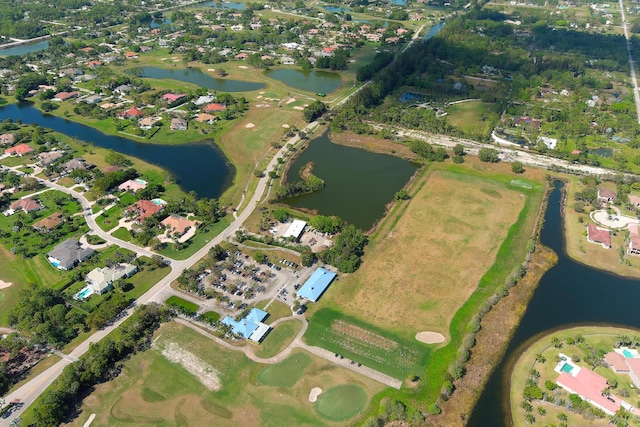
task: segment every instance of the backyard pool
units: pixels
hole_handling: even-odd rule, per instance
[[[567,363],[566,363],[562,366],[561,371],[568,373],[571,373],[573,366]]]
[[[623,355],[627,358],[632,358],[634,357],[633,353],[626,349],[623,350]]]
[[[79,300],[86,298],[92,294],[92,292],[91,288],[87,287],[84,287],[74,298],[74,299]]]

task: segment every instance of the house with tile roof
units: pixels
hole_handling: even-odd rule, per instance
[[[590,222],[587,226],[587,240],[592,243],[601,244],[603,248],[607,249],[611,248],[611,234],[609,230],[601,229]]]
[[[172,103],[177,101],[185,97],[187,95],[183,94],[179,94],[167,93],[162,96],[162,98],[163,100],[169,102],[167,103]]]
[[[59,227],[64,221],[62,213],[58,212],[52,214],[47,217],[40,220],[33,224],[34,229],[41,233],[47,233]]]
[[[160,222],[170,234],[176,234],[180,236],[184,235],[188,230],[197,226],[198,225],[198,221],[188,219],[179,215],[172,214]]]
[[[188,124],[187,120],[180,118],[172,118],[171,120],[170,129],[173,130],[186,130],[188,126]]]
[[[216,112],[223,111],[227,109],[226,105],[218,103],[212,103],[207,105],[206,105],[203,110],[205,112]]]
[[[139,118],[144,116],[144,112],[136,107],[133,107],[129,109],[122,112],[117,115],[120,117],[126,119]]]
[[[197,122],[202,123],[212,124],[213,123],[217,120],[217,116],[205,113],[202,113],[197,116],[193,119]]]
[[[28,197],[17,200],[10,205],[10,209],[14,211],[22,210],[28,213],[29,212],[35,211],[45,208],[39,201]]]
[[[613,191],[603,187],[599,187],[598,192],[598,196],[597,196],[599,201],[604,204],[614,202],[617,198],[617,194]]]
[[[70,238],[57,245],[56,247],[47,254],[48,260],[54,267],[63,270],[69,270],[79,263],[83,262],[96,252],[92,249],[83,247],[81,243],[78,240]]]
[[[130,192],[135,193],[138,191],[146,188],[148,184],[146,181],[138,178],[129,180],[119,185],[118,189],[122,191],[132,191]]]
[[[32,152],[35,151],[33,148],[26,144],[19,144],[17,145],[9,148],[5,150],[5,154],[8,154],[14,156],[23,156]]]
[[[125,209],[125,213],[130,216],[135,216],[135,222],[140,224],[146,219],[152,216],[157,213],[161,212],[165,205],[159,203],[155,203],[150,200],[139,200],[134,204]]]
[[[38,154],[37,157],[38,164],[41,166],[47,166],[53,163],[57,160],[61,158],[65,154],[64,151],[60,151],[56,151],[46,152]]]

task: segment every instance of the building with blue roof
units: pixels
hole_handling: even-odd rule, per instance
[[[313,302],[317,301],[329,286],[337,274],[323,268],[317,268],[297,293],[298,297],[303,297]]]
[[[271,328],[262,322],[268,315],[268,313],[257,308],[252,308],[250,312],[243,318],[238,321],[227,315],[222,321],[223,324],[231,326],[233,333],[241,336],[246,339],[257,342],[260,342]]]

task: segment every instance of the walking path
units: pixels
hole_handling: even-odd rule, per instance
[[[257,363],[268,364],[274,364],[285,360],[295,348],[300,348],[309,352],[341,367],[346,368],[393,388],[400,389],[403,382],[392,377],[368,367],[356,363],[348,359],[339,357],[334,353],[322,348],[305,344],[302,340],[302,338],[308,327],[308,322],[303,316],[289,316],[277,320],[270,326],[274,327],[281,323],[291,320],[298,320],[302,322],[303,326],[291,343],[277,355],[269,358],[262,358],[255,355],[253,346],[248,345],[242,346],[235,346],[223,340],[182,318],[176,318],[175,321],[182,324],[207,337],[213,340],[220,345],[230,350],[243,352],[249,359]]]

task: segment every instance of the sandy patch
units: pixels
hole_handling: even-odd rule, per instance
[[[171,362],[179,364],[198,379],[204,386],[213,391],[220,391],[221,385],[217,370],[193,354],[183,349],[176,343],[170,342],[161,350],[161,354]]]
[[[293,109],[298,110],[304,110],[304,107],[300,106],[294,106]]]
[[[287,129],[291,127],[287,124],[283,124],[282,126],[283,128],[287,128]]]
[[[96,416],[95,412],[94,414],[93,412],[88,419],[83,425],[83,427],[89,427],[92,423]]]
[[[296,99],[295,98],[291,98],[286,101],[286,105],[287,105],[296,101]]]
[[[445,338],[441,333],[423,331],[416,334],[416,340],[428,344],[433,344],[445,342]]]
[[[261,95],[260,95],[256,97],[256,99],[260,99],[264,97]]]
[[[12,282],[5,282],[1,280],[0,281],[0,289],[7,288],[11,286],[12,284]]]
[[[258,108],[267,108],[272,106],[270,104],[260,103],[261,104],[256,104],[255,107]]]
[[[260,91],[259,94],[262,95],[266,93],[265,91]]]
[[[251,123],[247,123],[245,126],[245,128],[254,128],[255,126],[255,124]]]
[[[208,68],[207,71],[209,72],[213,72],[216,70],[213,68]]]
[[[248,68],[250,67],[241,65],[239,66],[238,67],[238,68],[243,69],[250,69]]]
[[[165,57],[166,58],[162,58],[159,60],[164,61],[168,60],[169,59]]]
[[[316,387],[312,389],[309,394],[309,402],[313,403],[317,401],[318,396],[322,393],[323,390],[321,388],[317,387]]]
[[[180,60],[176,59],[174,59],[173,62],[180,62]]]

